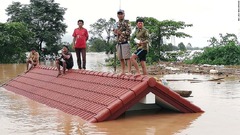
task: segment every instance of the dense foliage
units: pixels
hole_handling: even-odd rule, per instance
[[[59,4],[54,2],[54,0],[30,0],[30,4],[22,4],[19,2],[14,2],[6,8],[6,12],[9,17],[7,23],[0,23],[0,44],[1,48],[0,53],[0,63],[17,63],[25,61],[25,53],[30,50],[31,47],[36,47],[41,54],[49,54],[56,53],[60,49],[62,45],[67,45],[71,46],[70,43],[62,43],[61,38],[66,31],[67,25],[63,23],[64,19],[63,17],[65,13],[66,9],[59,6]],[[185,22],[169,20],[160,21],[152,17],[141,17],[145,20],[144,25],[149,31],[151,43],[147,57],[147,63],[152,63],[160,61],[158,60],[176,61],[178,56],[183,54],[188,49],[193,49],[190,43],[186,46],[180,42],[177,46],[164,41],[170,38],[181,38],[190,37],[192,36],[180,31],[188,27],[192,27],[192,24],[186,24]],[[208,40],[210,42],[209,46],[204,48],[204,52],[201,54],[185,61],[186,63],[203,64],[207,64],[240,65],[240,49],[236,34],[227,34],[225,35],[220,34],[220,39],[213,37]],[[112,54],[117,51],[115,47],[116,43],[116,38],[113,34],[113,29],[116,23],[115,19],[111,18],[108,20],[100,18],[96,23],[90,25],[90,38],[88,41],[88,51],[99,52],[104,52]],[[136,21],[131,21],[132,32],[134,32],[136,25]],[[132,38],[130,42],[132,49],[132,53],[135,49]],[[111,64],[116,63],[116,58],[113,60],[109,60]],[[181,50],[179,52],[173,53],[169,51]],[[46,46],[45,50],[42,46]]]
[[[187,63],[202,64],[221,65],[240,65],[240,47],[237,41],[237,36],[233,34],[226,34],[224,37],[221,33],[220,35],[220,40],[217,40],[217,38],[213,37],[209,40],[210,44],[210,46],[204,48],[204,52],[201,54],[195,57],[191,60],[184,61]]]
[[[61,37],[66,31],[67,26],[64,22],[63,24],[64,19],[63,15],[64,16],[66,9],[59,6],[59,3],[55,3],[54,0],[30,0],[30,4],[22,4],[19,2],[13,2],[12,5],[9,5],[6,10],[8,17],[9,15],[8,22],[21,22],[25,23],[29,30],[34,33],[33,37],[35,42],[38,46],[37,49],[41,50],[44,44],[45,46],[46,44],[47,49],[49,49],[48,51],[52,52],[50,49],[55,49],[59,47],[55,47],[61,42]]]
[[[90,25],[90,29],[89,32],[91,35],[91,39],[89,40],[89,44],[90,46],[89,51],[104,52],[104,50],[107,54],[110,53],[112,54],[115,50],[115,44],[116,46],[115,39],[115,38],[112,32],[113,32],[113,28],[116,23],[116,20],[112,18],[111,17],[108,21],[105,19],[100,18],[95,23]]]
[[[148,63],[151,63],[156,62],[160,60],[165,60],[167,59],[163,57],[162,53],[166,51],[179,50],[179,49],[184,51],[186,48],[184,44],[182,42],[179,46],[175,46],[171,44],[166,44],[163,42],[163,38],[168,39],[173,36],[179,38],[191,37],[191,36],[183,32],[181,32],[181,29],[192,26],[192,24],[186,24],[183,22],[179,21],[179,22],[171,20],[168,20],[160,21],[154,18],[150,17],[143,17],[145,21],[144,23],[145,27],[149,30],[150,36],[151,45],[150,50],[147,56]],[[90,48],[90,50],[103,51],[107,52],[105,53],[110,53],[115,52],[116,39],[113,35],[112,31],[115,23],[116,23],[116,19],[110,18],[108,22],[104,19],[100,19],[95,23],[91,25],[90,34],[92,34],[92,40],[89,40]],[[136,22],[133,21],[131,22],[132,32],[134,32],[136,26]],[[133,44],[133,39],[131,39],[132,51],[132,52],[135,51],[134,42]],[[103,43],[107,43],[104,46]]]
[[[34,41],[32,37],[34,37],[34,34],[28,30],[28,29],[24,23],[12,22],[14,23],[0,23],[0,63],[16,63],[25,62],[26,56],[25,52],[29,50],[27,49],[35,46]]]
[[[167,39],[171,38],[169,37],[183,38],[187,37],[191,37],[191,36],[183,32],[181,32],[181,30],[187,27],[191,27],[193,25],[191,24],[185,24],[185,22],[169,20],[166,20],[160,21],[154,18],[150,17],[144,17],[145,22],[144,23],[145,27],[148,29],[151,36],[150,35],[151,45],[150,50],[148,54],[148,59],[152,60],[148,62],[156,62],[160,60],[165,60],[165,59],[162,54],[162,52],[168,51],[172,51],[174,46],[170,44],[165,44],[163,41],[164,38]]]

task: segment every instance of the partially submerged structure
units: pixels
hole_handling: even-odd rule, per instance
[[[152,77],[142,76],[136,78],[133,76],[119,76],[113,73],[91,71],[85,70],[69,70],[66,75],[56,77],[57,73],[57,69],[54,67],[39,66],[24,74],[22,74],[15,78],[4,84],[3,87],[8,90],[27,97],[38,102],[45,104],[51,107],[56,108],[72,115],[76,115],[89,122],[100,122],[109,120],[113,120],[117,118],[126,111],[134,109],[144,109],[142,105],[148,106],[149,105],[153,105],[160,108],[165,108],[184,113],[194,113],[203,112],[202,110],[167,87],[159,83]]]

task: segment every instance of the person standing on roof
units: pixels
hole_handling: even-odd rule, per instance
[[[84,22],[83,20],[78,20],[78,28],[75,29],[72,35],[73,37],[73,47],[75,50],[77,59],[78,69],[86,69],[86,50],[87,46],[86,43],[89,37],[87,29],[83,28]],[[82,61],[81,58],[81,54],[82,56]]]
[[[147,75],[146,58],[147,53],[148,53],[149,35],[148,31],[144,26],[144,20],[140,18],[136,19],[137,27],[133,35],[132,36],[137,47],[137,49],[135,53],[131,56],[131,61],[134,66],[136,70],[136,72],[135,76],[140,76],[141,74],[139,69],[138,64],[136,59],[138,58],[141,64],[142,69],[143,73],[143,75]]]
[[[117,48],[117,54],[119,61],[120,59],[121,69],[121,74],[119,75],[124,75],[125,73],[125,61],[127,62],[128,72],[129,73],[131,73],[131,69],[130,56],[131,56],[130,52],[130,48],[129,39],[130,41],[131,28],[129,20],[125,20],[125,14],[124,10],[121,10],[121,9],[117,12],[117,16],[119,20],[117,23],[116,28],[114,28],[114,34],[117,38],[117,40],[118,44],[116,48]]]

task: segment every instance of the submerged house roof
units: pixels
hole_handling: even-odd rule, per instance
[[[38,102],[45,104],[51,107],[56,108],[72,115],[76,115],[89,122],[99,122],[116,119],[122,114],[137,103],[148,94],[151,93],[155,94],[160,106],[165,106],[179,112],[188,113],[192,113],[203,112],[200,108],[191,103],[187,100],[183,98],[178,94],[161,84],[156,82],[154,78],[142,76],[136,78],[133,76],[119,76],[113,73],[91,71],[87,70],[71,70],[62,76],[56,77],[58,72],[56,68],[54,67],[39,66],[34,68],[28,72],[17,77],[4,84],[3,87],[8,90],[27,97]]]

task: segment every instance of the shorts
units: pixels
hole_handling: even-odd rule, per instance
[[[140,61],[146,61],[147,50],[139,49],[133,54],[136,54],[138,57]]]
[[[65,60],[66,64],[66,69],[72,69],[73,65],[74,64],[69,63],[66,61]],[[59,65],[63,66],[63,61],[60,60],[59,63]]]
[[[119,44],[115,47],[117,47],[117,55],[119,60],[124,59],[130,59],[131,55],[130,50],[130,45],[127,43],[123,44]]]

